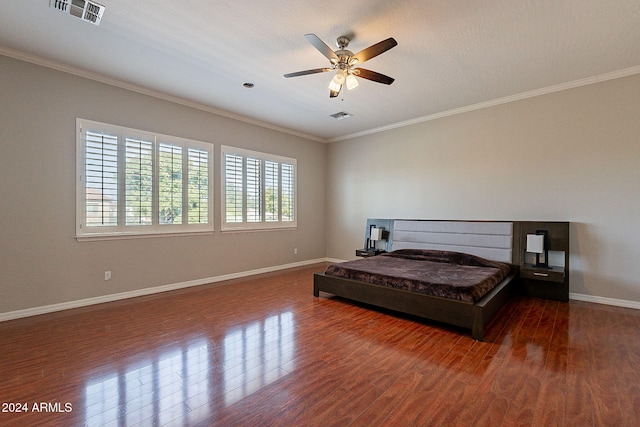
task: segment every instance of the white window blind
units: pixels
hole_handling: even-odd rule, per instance
[[[286,222],[290,222],[295,220],[296,213],[295,210],[295,170],[292,164],[283,163],[281,166],[282,190],[281,192],[282,196],[281,221]]]
[[[152,225],[153,198],[153,142],[145,140],[133,138],[126,138],[126,204],[125,208],[126,214],[126,225]]]
[[[225,204],[226,208],[224,217],[226,223],[241,223],[244,217],[243,212],[243,158],[237,155],[229,154],[225,158],[225,163],[224,167],[225,175]]]
[[[118,197],[118,136],[109,133],[87,132],[86,137],[86,142],[84,171],[86,184],[84,188],[85,203],[84,210],[87,226],[96,227],[112,227],[117,225],[118,219],[117,201]]]
[[[189,180],[188,187],[188,224],[209,224],[209,153],[205,150],[194,148],[189,148],[188,153],[188,172]]]
[[[222,226],[223,230],[261,229],[271,228],[291,228],[297,226],[296,209],[296,159],[289,158],[226,146],[222,146],[223,194],[222,212],[223,222]]]
[[[163,135],[152,134],[137,130],[101,123],[78,119],[77,166],[78,184],[76,237],[80,240],[84,239],[163,234],[176,234],[213,231],[213,222],[210,214],[212,205],[212,144]]]
[[[265,209],[266,221],[272,222],[279,221],[279,195],[280,191],[279,186],[279,163],[271,161],[265,161]]]
[[[182,190],[183,180],[182,147],[171,144],[159,143],[158,167],[159,173],[159,224],[182,224],[182,215],[183,209]]]
[[[246,176],[247,180],[246,193],[246,204],[247,208],[246,215],[247,222],[253,222],[257,223],[261,222],[263,217],[262,188],[262,160],[248,157],[246,159]]]

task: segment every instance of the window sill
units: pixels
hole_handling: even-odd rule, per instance
[[[207,231],[175,232],[153,233],[107,233],[103,234],[97,233],[92,234],[76,235],[75,238],[78,242],[112,240],[121,240],[138,239],[151,238],[174,237],[199,236],[213,234],[213,230],[205,230]]]
[[[222,226],[221,232],[225,233],[242,232],[254,232],[277,231],[297,230],[297,225],[285,226],[278,224],[279,225],[255,227],[249,226],[240,226],[236,227]]]

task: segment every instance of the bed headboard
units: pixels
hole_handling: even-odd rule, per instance
[[[406,249],[410,248],[444,250],[462,252],[501,262],[516,264],[518,260],[514,258],[514,223],[506,221],[451,221],[429,220],[399,220],[395,219],[392,226],[392,239],[389,243],[391,250]]]

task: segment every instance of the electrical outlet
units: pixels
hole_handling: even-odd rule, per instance
[[[294,255],[297,255],[298,254],[298,250],[299,249],[295,248],[293,250]]]
[[[111,271],[105,271],[104,274],[104,280],[106,281],[111,280]]]

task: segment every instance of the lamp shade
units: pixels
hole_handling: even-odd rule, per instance
[[[382,236],[383,230],[382,228],[371,228],[370,239],[370,240],[375,241],[377,241],[382,240]]]
[[[544,252],[544,235],[532,234],[527,234],[527,245],[526,252],[532,253],[536,253],[540,254]]]

